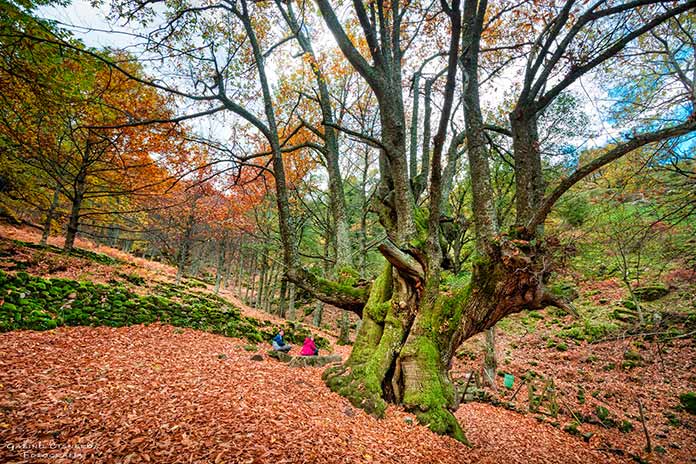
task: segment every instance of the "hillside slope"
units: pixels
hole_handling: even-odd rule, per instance
[[[514,374],[516,391],[522,379],[535,386],[537,399],[547,382],[553,380],[555,406],[544,397],[531,413],[527,388],[521,388],[512,405],[518,412],[507,409],[514,390],[504,388],[500,376],[498,391],[476,389],[483,398],[462,405],[456,413],[474,448],[432,434],[401,409],[390,406],[386,420],[375,420],[328,390],[321,379],[322,368],[295,369],[265,356],[269,334],[284,320],[245,305],[226,288],[215,298],[211,286],[191,278],[181,286],[173,286],[174,270],[168,266],[133,257],[119,251],[81,241],[81,249],[68,255],[55,248],[41,249],[30,244],[39,237],[30,231],[5,227],[0,230],[0,271],[30,283],[31,293],[57,279],[58,291],[48,288],[45,299],[21,296],[35,305],[80,301],[83,293],[99,291],[106,300],[84,299],[83,308],[91,301],[110,302],[113,290],[153,312],[144,314],[151,320],[166,321],[168,300],[176,311],[195,311],[222,310],[225,317],[244,318],[250,331],[245,340],[222,336],[241,333],[213,323],[169,322],[180,327],[157,323],[144,326],[122,309],[115,319],[86,308],[87,324],[127,325],[131,327],[62,327],[42,332],[14,331],[0,335],[0,442],[12,444],[0,449],[0,462],[43,462],[23,455],[27,447],[56,443],[62,453],[77,451],[89,462],[304,462],[516,462],[693,462],[695,419],[679,405],[679,394],[696,389],[694,337],[689,331],[692,319],[683,319],[680,330],[666,338],[645,337],[624,331],[589,339],[595,327],[552,312],[519,314],[502,323],[498,338],[499,375]],[[456,379],[481,369],[483,342],[479,336],[462,346],[452,370]],[[350,346],[337,346],[334,332],[307,327],[327,340],[326,350],[347,357]],[[644,435],[636,407],[637,398],[646,407],[646,424],[652,439],[653,453],[646,453]],[[586,288],[578,301],[609,297],[613,289]],[[0,298],[0,316],[9,314],[8,308],[17,302],[17,294]],[[54,321],[67,316],[45,308],[34,308],[28,314],[49,313]],[[40,320],[37,326],[19,325],[25,328],[51,329]],[[74,448],[79,443],[93,447]]]

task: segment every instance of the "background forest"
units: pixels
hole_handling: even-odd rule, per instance
[[[206,337],[200,352],[241,366],[283,326],[293,345],[316,333],[318,346],[341,357],[326,370],[309,368],[313,389],[340,394],[321,407],[341,409],[337,424],[358,414],[366,437],[379,436],[369,416],[385,418],[395,441],[372,453],[334,440],[348,432],[330,433],[326,451],[301,441],[288,448],[320,459],[332,447],[352,449],[354,462],[390,462],[406,435],[419,461],[497,459],[496,437],[509,436],[510,459],[540,462],[558,447],[566,460],[688,462],[693,456],[696,403],[693,348],[696,337],[696,13],[694,1],[415,1],[291,2],[115,0],[73,4],[61,1],[0,0],[0,332],[16,363],[34,355],[20,348],[27,329],[109,341],[115,333],[68,332],[60,326],[128,326],[151,323],[158,337],[190,336],[189,327],[244,341],[234,347]],[[28,437],[16,398],[30,389],[9,369],[0,382],[13,388],[0,417],[0,439]],[[201,438],[191,456],[203,463],[266,459],[249,447],[235,455],[204,446]],[[93,459],[150,459],[146,439],[127,445],[110,444]],[[259,353],[265,375],[294,379],[284,365]],[[93,24],[72,25],[64,19],[79,8],[103,15]],[[416,424],[469,445],[482,444],[476,456],[452,440],[402,429]],[[533,439],[535,429],[562,433],[573,445]],[[272,454],[278,449],[264,434],[258,448]],[[525,414],[524,434],[512,433],[518,414]],[[154,333],[134,332],[132,337],[155,337]],[[538,454],[513,453],[528,446]]]

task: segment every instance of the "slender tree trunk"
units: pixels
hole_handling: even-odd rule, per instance
[[[247,6],[247,2],[244,0],[239,3],[241,10],[235,9],[235,13],[242,22],[251,46],[258,75],[263,98],[264,113],[266,118],[267,124],[265,135],[270,145],[272,156],[272,164],[276,190],[276,199],[279,227],[279,232],[283,249],[283,263],[287,269],[293,269],[296,265],[298,258],[294,234],[290,222],[290,212],[288,191],[282,151],[279,138],[271,88],[268,82],[265,66],[265,57],[257,38]]]
[[[233,288],[234,293],[241,298],[243,289],[244,282],[245,262],[246,260],[247,272],[250,276],[252,270],[250,264],[250,256],[245,260],[246,257],[241,247],[240,246],[239,253],[239,265],[237,268],[237,272],[232,282]],[[248,283],[247,286],[248,289]]]
[[[68,224],[64,247],[65,250],[71,250],[74,248],[74,244],[78,231],[81,206],[84,199],[86,180],[86,172],[81,170],[76,179],[74,194],[72,200],[71,210]]]
[[[266,286],[266,293],[264,297],[264,303],[263,307],[265,312],[273,314],[278,314],[278,309],[274,310],[272,306],[273,301],[275,298],[276,291],[278,286],[278,266],[274,260],[271,266],[270,271],[268,274],[268,280]]]
[[[251,266],[248,273],[248,281],[246,287],[244,301],[247,305],[254,306],[249,298],[253,298],[256,285],[257,276],[256,278],[257,271],[258,255],[259,254],[255,253],[251,262]]]
[[[288,304],[288,320],[293,321],[296,319],[296,312],[295,303],[296,289],[295,285],[290,282],[288,284],[289,289]]]
[[[256,302],[254,306],[260,309],[262,308],[262,297],[264,293],[265,287],[266,276],[268,268],[267,259],[264,252],[261,252],[261,263],[258,287],[256,295]]]
[[[360,258],[359,270],[361,278],[366,278],[367,258],[367,216],[369,212],[369,203],[367,193],[367,188],[369,164],[370,150],[366,145],[365,149],[362,170],[360,194],[361,203],[360,226]]]
[[[220,288],[221,282],[225,273],[225,269],[224,268],[225,264],[226,240],[223,238],[218,241],[218,257],[216,269],[216,277],[215,281],[214,294],[218,295]]]
[[[447,154],[447,164],[444,170],[442,178],[442,201],[441,210],[446,213],[449,211],[449,199],[456,170],[459,158],[459,146],[465,141],[466,131],[462,131],[454,136],[450,142]]]
[[[120,233],[120,228],[118,224],[112,223],[108,229],[108,246],[113,247],[111,248],[116,248],[118,241]]]
[[[323,134],[326,164],[328,176],[330,208],[334,221],[336,250],[336,267],[339,269],[352,266],[352,259],[347,210],[343,188],[343,181],[339,165],[339,151],[337,131],[334,127],[334,116],[326,78],[319,64],[315,63],[311,68],[314,74],[319,93],[319,104],[322,114],[324,127]],[[302,49],[316,62],[316,58],[311,41],[305,30],[300,24],[295,14],[292,3],[286,3],[286,9],[282,7],[280,2],[276,2],[288,25],[289,25]]]
[[[421,165],[421,170],[414,182],[414,195],[418,198],[426,187],[428,181],[431,145],[431,125],[430,121],[432,113],[432,86],[435,79],[427,79],[425,86],[423,126]]]
[[[288,282],[285,278],[281,279],[280,288],[279,302],[278,309],[278,314],[281,318],[285,318],[287,314],[286,307],[286,301],[288,290]]]
[[[316,327],[321,327],[322,320],[323,316],[323,312],[324,304],[321,300],[317,300],[313,316],[313,325]]]
[[[495,327],[492,327],[485,331],[485,353],[483,367],[485,381],[495,390],[497,390],[497,386],[495,381],[497,369],[497,360],[495,348]]]
[[[341,319],[339,325],[339,336],[337,342],[338,345],[350,345],[350,320],[349,315],[347,311],[343,311]]]
[[[200,277],[200,269],[203,262],[204,256],[204,250],[202,246],[193,247],[193,242],[192,240],[189,247],[190,263],[190,272],[193,277]]]
[[[57,208],[60,196],[60,187],[56,185],[53,195],[52,200],[46,215],[42,236],[40,241],[40,245],[45,246],[50,235],[51,228],[54,214]]]
[[[419,71],[413,75],[412,88],[413,97],[412,104],[412,109],[410,130],[409,149],[409,170],[410,180],[413,185],[418,173],[417,164],[418,132],[419,100],[420,102],[420,82],[421,72]]]
[[[224,269],[225,270],[222,285],[223,288],[228,288],[232,286],[234,291],[234,268],[233,264],[235,255],[234,250],[234,241],[228,239],[228,244],[225,251],[225,256],[226,254]],[[241,247],[241,240],[237,240],[236,257],[241,266],[243,257]]]

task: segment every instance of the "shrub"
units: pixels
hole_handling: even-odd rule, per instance
[[[691,391],[679,395],[679,398],[682,408],[686,411],[692,414],[696,414],[696,393]]]
[[[569,224],[575,227],[581,226],[586,220],[590,213],[590,204],[585,196],[576,195],[564,197],[557,206],[557,210],[562,219]]]

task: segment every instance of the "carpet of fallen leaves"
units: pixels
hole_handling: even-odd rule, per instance
[[[608,425],[583,423],[577,429],[582,433],[593,433],[588,445],[595,449],[603,449],[638,457],[647,461],[679,464],[696,462],[696,417],[679,409],[679,395],[696,388],[696,345],[691,338],[678,338],[659,346],[655,340],[645,340],[639,337],[629,337],[597,343],[568,343],[568,350],[563,352],[546,346],[543,327],[538,332],[520,337],[499,331],[496,342],[500,371],[513,374],[516,378],[513,390],[505,390],[501,376],[497,378],[498,392],[489,391],[495,397],[508,402],[524,375],[533,372],[542,375],[533,382],[539,390],[547,379],[553,379],[561,408],[558,418],[542,417],[548,423],[556,422],[561,429],[575,420],[574,412],[596,417],[597,407],[607,408],[611,419],[619,423],[624,420],[630,421],[634,429],[622,432],[617,425]],[[483,336],[479,335],[467,342],[468,349],[479,354],[474,358],[456,360],[452,373],[455,378],[472,371],[479,371],[483,362]],[[646,423],[653,448],[662,447],[662,452],[645,452],[646,442],[638,407],[638,399],[644,406]],[[528,411],[527,388],[523,387],[513,402],[519,410]],[[630,350],[639,353],[641,360],[636,367],[623,367],[625,353]],[[534,421],[537,415],[530,413],[527,417]],[[581,401],[579,394],[581,390],[585,392]]]
[[[254,361],[242,341],[193,330],[179,330],[165,324],[124,328],[65,327],[45,332],[21,331],[0,335],[0,462],[53,463],[84,462],[97,463],[174,462],[223,463],[343,462],[426,463],[506,462],[561,463],[619,462],[617,457],[601,454],[575,438],[520,414],[483,404],[465,404],[456,415],[466,424],[473,449],[448,438],[432,434],[424,427],[411,423],[412,416],[391,406],[383,420],[374,419],[327,389],[321,379],[321,369],[296,369],[268,358],[259,346],[263,361]]]

